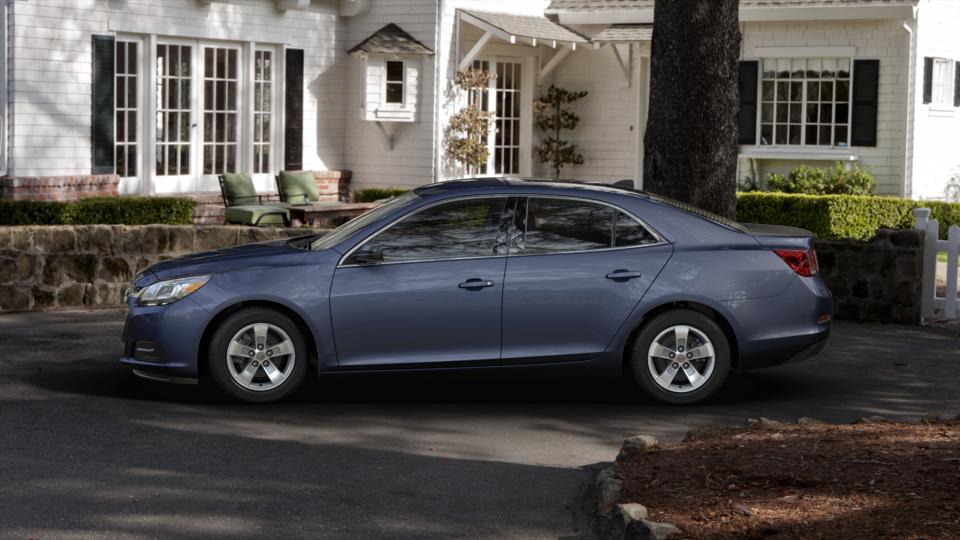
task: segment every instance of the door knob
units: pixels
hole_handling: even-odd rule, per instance
[[[494,286],[494,282],[490,280],[485,280],[477,278],[471,278],[459,284],[458,287],[462,289],[479,289]]]

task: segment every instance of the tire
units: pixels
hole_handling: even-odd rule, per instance
[[[295,392],[302,384],[305,378],[309,361],[309,351],[305,337],[298,327],[288,316],[269,308],[251,308],[238,311],[230,315],[214,330],[207,353],[208,372],[218,388],[230,396],[243,401],[254,403],[267,403],[281,400]]]
[[[676,309],[657,316],[644,326],[634,343],[631,353],[631,364],[633,375],[637,383],[646,393],[663,402],[677,405],[698,403],[715,394],[723,385],[730,370],[731,356],[729,341],[720,326],[710,317],[697,311],[686,309]],[[683,328],[687,328],[687,340],[682,340]],[[654,341],[660,346],[654,350]]]

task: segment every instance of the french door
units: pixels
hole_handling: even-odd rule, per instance
[[[258,189],[272,189],[278,127],[274,126],[277,117],[275,48],[262,46],[182,40],[158,40],[152,58],[152,88],[146,97],[148,110],[152,108],[153,124],[144,140],[153,144],[152,162],[146,166],[153,177],[153,193],[166,193],[202,191],[219,191],[218,176],[226,172],[247,172],[252,174]]]
[[[524,85],[525,63],[524,59],[497,58],[476,60],[472,67],[497,75],[489,84],[487,90],[479,95],[471,96],[473,102],[494,115],[494,121],[487,140],[489,152],[487,164],[477,173],[504,176],[530,176],[531,118],[532,114],[529,84]]]

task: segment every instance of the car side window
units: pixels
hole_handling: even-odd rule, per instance
[[[519,228],[524,234],[511,242],[511,253],[530,255],[582,251],[642,245],[656,242],[656,238],[634,218],[612,207],[587,201],[530,197],[526,203],[526,211],[520,210]]]
[[[513,221],[513,212],[506,212],[507,198],[475,198],[444,203],[410,214],[372,237],[350,256],[344,264],[353,264],[373,262],[402,262],[503,255],[507,252],[507,229]]]

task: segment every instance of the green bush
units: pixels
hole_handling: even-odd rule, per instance
[[[843,164],[838,162],[831,168],[816,168],[803,165],[793,170],[786,176],[774,173],[769,175],[767,182],[769,191],[786,193],[820,195],[868,195],[874,192],[873,176],[867,171],[859,167],[845,168]]]
[[[408,192],[408,189],[402,188],[389,187],[387,188],[364,188],[356,190],[352,192],[352,201],[356,203],[374,202],[380,200],[398,196]]]
[[[161,197],[123,197],[97,197],[68,202],[24,201],[0,200],[0,225],[63,225],[108,224],[143,225],[150,224],[192,224],[196,201],[185,198]]]
[[[738,194],[737,220],[743,223],[761,223],[785,225],[807,229],[824,238],[849,238],[865,240],[873,237],[879,228],[912,228],[914,224],[913,209],[920,207],[931,208],[931,217],[939,221],[941,237],[945,237],[949,225],[960,224],[960,203],[952,203],[929,201],[916,201],[894,197],[847,195],[814,195],[754,192]]]

